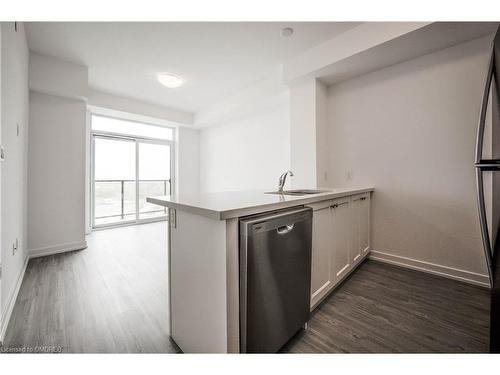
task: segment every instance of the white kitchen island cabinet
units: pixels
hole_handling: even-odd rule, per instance
[[[333,200],[323,201],[308,205],[313,209],[313,232],[311,286],[311,311],[344,280],[368,254],[370,249],[369,243],[370,219],[370,192],[344,197]]]
[[[350,269],[350,244],[354,235],[350,235],[352,196],[363,194],[370,196],[373,187],[334,189],[315,194],[297,196],[291,195],[268,194],[262,191],[162,196],[146,198],[148,202],[169,208],[168,239],[170,331],[168,333],[183,352],[190,353],[240,353],[239,293],[239,219],[246,216],[288,208],[319,205],[325,209],[315,209],[313,222],[313,267],[312,284],[319,289],[324,284],[328,284],[323,289],[328,292]],[[338,251],[332,252],[332,247]]]

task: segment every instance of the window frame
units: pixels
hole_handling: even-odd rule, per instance
[[[90,217],[89,224],[92,231],[96,230],[148,223],[168,220],[168,209],[165,215],[152,218],[140,219],[140,214],[137,210],[139,205],[139,179],[139,143],[147,143],[162,144],[170,147],[170,193],[174,195],[176,184],[176,158],[175,160],[176,152],[175,146],[176,132],[176,127],[145,121],[137,120],[119,116],[112,116],[89,111],[90,147],[90,195],[89,199],[90,205]],[[95,138],[114,139],[118,139],[126,141],[131,141],[135,143],[135,155],[136,189],[135,193],[136,199],[136,214],[135,219],[116,223],[102,224],[95,225]],[[92,129],[92,120],[94,116],[102,117],[130,122],[168,128],[172,130],[172,140],[165,139],[131,135],[123,133],[102,131]]]

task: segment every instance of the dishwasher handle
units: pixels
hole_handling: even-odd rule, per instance
[[[294,224],[288,224],[277,228],[277,233],[281,235],[289,233],[294,228]]]
[[[263,214],[245,218],[240,220],[240,236],[247,237],[270,231],[276,231],[277,234],[284,235],[292,231],[297,226],[295,225],[304,221],[312,220],[312,208],[298,208],[300,209],[286,210],[270,213],[265,215]]]

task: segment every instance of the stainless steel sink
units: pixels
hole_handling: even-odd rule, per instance
[[[270,192],[266,192],[266,194],[294,195],[295,196],[306,195],[317,194],[327,192],[327,190],[323,190],[305,189],[296,189],[294,190],[285,190],[282,192],[276,191]]]

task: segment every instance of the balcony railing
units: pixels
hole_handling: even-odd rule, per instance
[[[97,225],[99,221],[105,221],[105,223],[112,223],[114,217],[116,222],[124,221],[127,217],[134,221],[138,217],[140,219],[145,217],[149,218],[166,215],[166,208],[160,209],[146,201],[146,196],[162,195],[166,195],[170,193],[170,180],[146,179],[138,181],[139,191],[137,195],[136,188],[136,180],[118,179],[104,179],[100,180],[95,180],[94,191],[94,220]],[[140,200],[138,213],[136,206],[136,199]]]

